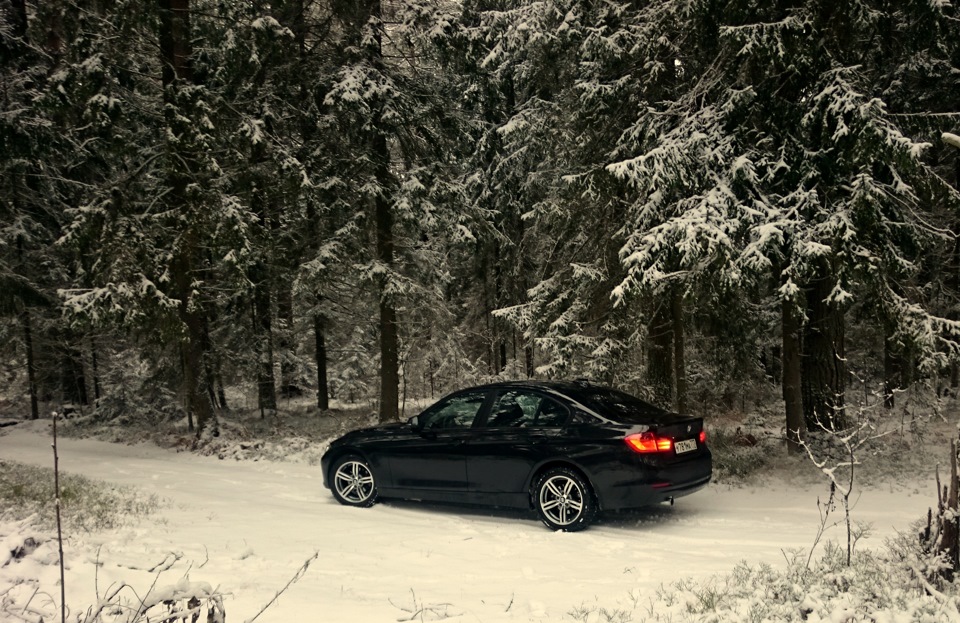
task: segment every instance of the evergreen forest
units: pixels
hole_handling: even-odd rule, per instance
[[[590,379],[628,390],[662,406],[703,416],[772,403],[792,445],[815,427],[842,428],[865,406],[893,409],[916,387],[929,394],[956,391],[960,378],[960,150],[947,141],[960,127],[960,10],[947,0],[14,0],[0,2],[0,387],[36,419],[50,405],[72,405],[102,418],[187,418],[197,435],[213,432],[239,387],[267,417],[292,397],[315,397],[318,411],[336,404],[373,404],[382,422],[413,416],[409,403],[493,379]]]

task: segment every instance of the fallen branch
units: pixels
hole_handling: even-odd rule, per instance
[[[168,552],[163,560],[152,567],[146,570],[149,573],[157,573],[168,570],[183,557],[183,554],[178,552]],[[172,556],[173,560],[169,560]]]
[[[913,564],[909,564],[910,569],[914,573],[921,585],[927,593],[943,604],[948,602],[949,598],[935,588]]]

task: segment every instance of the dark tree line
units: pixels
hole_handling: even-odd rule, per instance
[[[381,421],[400,418],[408,401],[492,377],[588,377],[627,388],[685,412],[733,408],[751,389],[780,386],[791,442],[812,427],[846,425],[852,376],[876,387],[880,401],[893,408],[897,392],[919,382],[957,384],[957,156],[938,137],[958,124],[958,15],[947,3],[804,0],[785,2],[502,0],[299,0],[220,2],[209,0],[82,0],[48,3],[0,0],[0,332],[15,388],[29,398],[36,418],[40,402],[72,402],[108,417],[186,417],[199,433],[213,428],[233,388],[249,388],[263,416],[275,412],[284,399],[315,391],[318,409],[376,397]]]

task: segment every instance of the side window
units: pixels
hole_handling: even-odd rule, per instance
[[[538,394],[519,390],[504,391],[499,395],[489,416],[487,426],[493,428],[508,428],[555,427],[563,425],[567,419],[568,413],[567,409],[551,399]]]
[[[544,398],[540,403],[538,411],[535,418],[534,426],[541,427],[560,427],[564,425],[568,419],[569,413],[566,407],[549,398]]]
[[[420,419],[425,430],[451,429],[459,429],[471,427],[484,402],[485,392],[472,392],[466,394],[462,394],[449,398],[421,415]]]
[[[487,426],[492,428],[523,427],[526,422],[532,422],[537,406],[538,397],[518,391],[506,391],[499,394],[488,419]],[[532,397],[536,403],[530,405]]]

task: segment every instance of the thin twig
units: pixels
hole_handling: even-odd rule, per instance
[[[30,604],[39,591],[39,583],[27,601],[21,611],[21,616],[25,613]]]
[[[98,546],[95,563],[95,594],[99,602],[100,600],[99,586],[98,582],[100,563],[100,556],[102,548],[102,544]]]
[[[65,572],[61,517],[61,504],[59,484],[59,462],[57,444],[57,425],[58,415],[55,410],[52,415],[53,419],[53,442],[55,489],[55,504],[57,527],[61,593],[61,623],[66,623],[65,584]]]
[[[282,593],[283,593],[293,584],[303,577],[312,562],[316,560],[319,555],[319,551],[315,551],[313,555],[307,559],[285,586],[277,592],[271,600],[253,617],[245,621],[245,623],[252,623],[271,606],[275,603]]]

